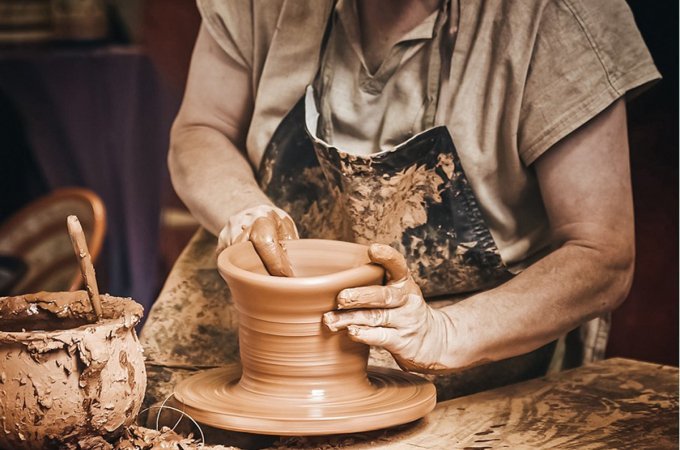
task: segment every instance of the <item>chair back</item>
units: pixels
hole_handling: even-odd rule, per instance
[[[98,195],[88,189],[80,188],[61,188],[31,203],[16,213],[0,226],[0,255],[7,255],[20,258],[27,265],[27,270],[23,277],[11,290],[11,295],[16,295],[41,291],[58,291],[75,290],[81,287],[82,281],[78,263],[67,231],[66,220],[67,216],[72,214],[77,215],[85,233],[93,264],[97,259],[101,251],[106,228],[106,217],[104,204]]]

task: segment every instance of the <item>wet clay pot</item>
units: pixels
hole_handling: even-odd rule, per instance
[[[435,406],[435,389],[429,382],[412,374],[388,369],[367,369],[369,346],[351,341],[345,331],[332,333],[322,324],[322,314],[336,308],[336,296],[343,288],[382,284],[385,270],[369,262],[366,246],[346,242],[322,240],[292,240],[284,243],[295,274],[294,278],[269,276],[250,242],[231,246],[218,257],[218,269],[229,285],[239,316],[239,338],[242,372],[227,368],[213,369],[187,379],[176,388],[175,395],[193,418],[213,427],[263,434],[304,435],[343,433],[371,430],[407,422],[420,418]]]
[[[88,323],[94,318],[85,291],[72,292],[42,293],[0,298],[0,449],[39,449],[60,448],[66,443],[87,442],[89,438],[113,436],[125,426],[133,423],[142,403],[146,384],[146,377],[143,354],[134,327],[143,315],[143,307],[131,299],[101,295],[103,319],[97,324]]]

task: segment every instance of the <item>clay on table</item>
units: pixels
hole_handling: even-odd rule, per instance
[[[218,269],[229,285],[239,314],[239,338],[242,372],[229,368],[214,369],[197,374],[179,384],[175,391],[176,398],[183,404],[185,411],[200,422],[214,427],[253,433],[285,435],[310,435],[357,432],[377,429],[413,421],[428,413],[436,405],[435,387],[423,378],[394,369],[370,368],[367,373],[368,346],[350,340],[345,331],[333,333],[322,325],[322,314],[336,308],[336,296],[343,288],[382,283],[384,273],[381,267],[369,263],[366,246],[338,241],[316,240],[294,240],[283,243],[292,263],[296,278],[270,277],[250,242],[231,246],[218,257]]]
[[[142,316],[143,308],[131,299],[101,295],[103,318],[99,323],[89,323],[95,318],[85,291],[51,293],[45,292],[14,297],[0,297],[0,422],[0,448],[13,449],[36,449],[59,448],[66,444],[85,440],[89,437],[112,437],[126,426],[133,423],[141,405],[146,385],[146,375],[142,350],[136,335],[134,327]]]

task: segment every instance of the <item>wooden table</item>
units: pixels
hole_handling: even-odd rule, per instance
[[[549,448],[586,450],[603,449],[663,449],[678,448],[678,368],[622,359],[610,359],[573,370],[440,403],[425,419],[401,428],[363,436],[341,437],[302,441],[281,439],[278,444],[310,448],[385,449],[524,449]]]
[[[439,403],[431,413],[419,421],[391,429],[359,434],[305,438],[282,438],[235,433],[203,427],[209,444],[234,445],[230,448],[309,449],[423,449],[471,450],[508,449],[518,450],[529,449],[601,450],[618,449],[678,449],[678,368],[624,359],[610,359],[572,370]],[[181,429],[177,429],[184,435],[196,429]],[[168,422],[170,426],[177,421],[173,416]],[[212,447],[208,445],[205,449],[228,447]]]

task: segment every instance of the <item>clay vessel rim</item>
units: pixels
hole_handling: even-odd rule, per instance
[[[358,266],[324,275],[301,277],[279,277],[256,273],[242,268],[234,264],[231,259],[232,256],[243,251],[248,248],[254,250],[251,242],[243,242],[227,248],[220,253],[217,264],[219,272],[226,277],[234,278],[244,282],[256,284],[265,287],[274,288],[280,290],[317,288],[330,286],[341,283],[348,278],[363,277],[371,277],[379,272],[383,273],[384,269],[379,265],[368,262],[368,256],[366,256],[366,263]],[[286,241],[283,243],[286,250],[298,247],[304,248],[311,245],[316,248],[324,246],[328,247],[363,248],[367,253],[368,247],[364,245],[349,242],[321,239],[299,239]]]
[[[37,341],[41,341],[47,339],[57,339],[65,335],[72,336],[75,334],[85,333],[92,328],[109,328],[113,331],[122,328],[132,328],[140,321],[143,314],[143,307],[133,299],[129,297],[117,297],[102,293],[101,297],[104,314],[110,316],[112,312],[118,312],[117,317],[104,318],[100,321],[96,323],[87,323],[76,327],[63,329],[51,330],[13,331],[4,331],[0,330],[0,343],[8,343]],[[61,318],[56,317],[54,321],[59,321]]]

